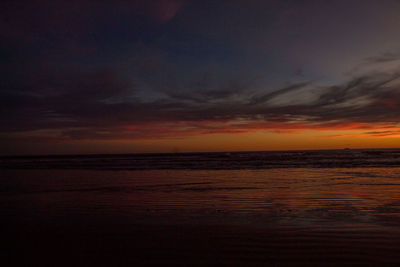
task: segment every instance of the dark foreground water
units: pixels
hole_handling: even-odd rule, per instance
[[[400,265],[400,150],[347,150],[341,151],[263,152],[156,155],[134,155],[1,158],[0,199],[2,241],[1,258],[11,266],[22,264],[29,266],[124,266],[156,264],[191,265],[195,264],[296,266],[389,265]]]

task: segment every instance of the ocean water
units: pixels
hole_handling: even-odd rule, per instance
[[[342,150],[293,151],[241,152],[197,153],[153,154],[125,154],[103,155],[34,156],[8,157],[0,157],[0,168],[5,169],[79,169],[102,170],[171,170],[175,169],[194,170],[224,170],[290,168],[326,168],[377,167],[393,167],[400,166],[400,149],[373,149],[368,150],[356,149],[352,150],[348,149]]]
[[[139,225],[149,227],[171,227],[179,232],[180,227],[221,227],[226,230],[232,227],[248,227],[245,229],[282,229],[281,239],[289,240],[278,244],[291,247],[294,235],[296,244],[307,245],[313,244],[314,249],[322,243],[340,240],[347,244],[357,241],[359,247],[367,240],[367,251],[377,248],[383,253],[374,258],[375,263],[385,262],[390,256],[392,264],[400,263],[400,259],[394,246],[400,245],[400,150],[338,150],[332,151],[261,152],[146,155],[110,155],[39,157],[2,157],[0,163],[0,203],[2,229],[23,232],[28,236],[39,229],[41,233],[58,229],[79,229],[85,233],[93,232],[98,234],[111,229],[117,236],[120,229],[129,229]],[[232,253],[243,252],[244,247],[253,246],[257,250],[268,245],[243,240],[244,233],[241,237],[231,234],[216,240],[232,247]],[[355,249],[352,244],[346,252],[356,256],[351,258],[355,263],[360,257],[360,251],[366,255],[371,252]],[[297,254],[292,252],[294,262],[306,252],[297,250]],[[330,252],[336,256],[345,254],[336,248]],[[175,236],[174,244],[183,238]],[[155,232],[146,228],[149,234]],[[240,240],[240,247],[234,240]],[[190,236],[192,231],[186,230]],[[213,236],[221,232],[216,231]]]

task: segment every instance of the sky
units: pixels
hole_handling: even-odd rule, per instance
[[[114,0],[52,0],[6,1],[0,2],[0,66],[1,70],[0,97],[0,155],[46,154],[181,152],[361,148],[400,148],[400,13],[400,0],[390,0],[147,0],[140,1]]]

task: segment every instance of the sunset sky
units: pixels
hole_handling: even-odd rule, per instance
[[[400,147],[400,1],[396,0],[200,0],[145,0],[141,1],[69,0],[31,0],[27,1],[2,1],[0,5],[1,71],[0,98],[0,155],[29,154],[112,153],[323,149]]]

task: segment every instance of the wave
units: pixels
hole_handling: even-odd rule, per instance
[[[179,169],[208,170],[264,169],[281,168],[331,168],[374,167],[395,167],[400,166],[400,149],[384,149],[380,150],[331,150],[309,151],[276,151],[220,153],[192,153],[170,154],[148,154],[84,155],[46,156],[28,156],[0,157],[0,168],[5,169],[82,169],[105,170],[163,170],[168,169],[175,170]],[[353,175],[353,173],[347,173]]]

